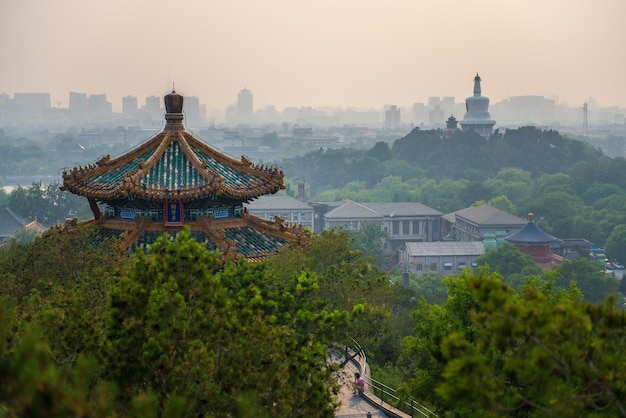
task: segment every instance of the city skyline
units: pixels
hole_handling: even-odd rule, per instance
[[[576,107],[593,97],[600,105],[626,107],[626,85],[621,74],[626,62],[620,39],[626,39],[626,27],[619,22],[626,14],[626,1],[609,0],[593,3],[582,0],[532,0],[516,4],[494,0],[423,2],[397,0],[383,3],[322,0],[315,2],[277,0],[267,4],[243,0],[220,3],[191,0],[176,3],[159,1],[107,2],[26,0],[0,3],[0,45],[5,57],[0,79],[0,93],[51,93],[51,101],[67,108],[70,91],[107,95],[116,112],[121,112],[122,96],[161,96],[174,86],[185,95],[199,97],[208,109],[222,109],[236,103],[238,92],[245,87],[254,93],[255,109],[271,104],[279,108],[294,106],[378,108],[389,103],[404,106],[427,101],[429,97],[455,97],[457,103],[472,95],[472,79],[478,71],[483,81],[483,93],[493,104],[512,96],[539,95]]]

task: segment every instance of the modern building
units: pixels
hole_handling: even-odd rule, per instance
[[[136,97],[132,96],[124,96],[122,99],[122,111],[123,115],[129,118],[135,117],[138,111],[138,102]]]
[[[238,93],[237,108],[237,119],[239,123],[248,124],[252,123],[253,119],[254,110],[253,109],[253,94],[249,89],[245,88]]]
[[[553,266],[561,263],[562,257],[553,252],[552,247],[561,241],[559,239],[541,230],[534,222],[534,214],[529,212],[527,224],[521,229],[505,237],[506,241],[514,245],[522,252],[528,255],[545,270],[550,270]]]
[[[477,72],[474,81],[473,97],[471,96],[466,99],[466,112],[463,119],[460,123],[464,131],[472,131],[476,132],[482,136],[487,137],[492,133],[495,121],[491,119],[489,112],[489,98],[481,95],[481,79]]]
[[[146,248],[165,232],[173,236],[187,226],[193,237],[210,250],[219,250],[225,260],[243,258],[253,261],[261,259],[289,242],[304,245],[308,238],[301,226],[285,225],[280,217],[269,221],[250,214],[244,204],[265,194],[274,193],[283,188],[284,173],[276,168],[254,165],[247,158],[235,159],[210,146],[186,130],[183,123],[183,96],[174,91],[165,96],[165,126],[160,132],[114,160],[107,156],[92,164],[64,172],[62,189],[87,197],[95,218],[87,223],[96,225],[101,240],[108,238],[119,239],[122,249],[132,251],[138,248]],[[69,223],[62,230],[77,227]]]
[[[147,112],[152,120],[160,120],[162,117],[161,99],[157,96],[148,96],[145,100],[145,104],[144,111]]]
[[[486,205],[481,205],[477,206],[472,206],[443,216],[443,227],[445,239],[456,241],[478,241],[483,240],[486,234],[493,234],[504,233],[505,236],[517,231],[524,227],[527,221],[519,217],[502,210]]]
[[[482,242],[407,242],[404,247],[400,249],[401,268],[403,272],[421,275],[427,272],[431,272],[442,275],[458,274],[465,268],[474,266],[476,258],[485,252]]]
[[[386,129],[396,129],[400,127],[401,119],[401,111],[396,105],[392,105],[387,109],[385,110],[384,127]]]
[[[201,115],[199,98],[195,96],[191,96],[189,97],[185,97],[185,118],[187,126],[191,128],[196,128],[200,127],[204,115]]]

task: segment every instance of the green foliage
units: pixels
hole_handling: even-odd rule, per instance
[[[66,369],[57,368],[48,353],[48,350],[37,331],[25,324],[18,335],[11,335],[9,313],[5,305],[0,305],[0,407],[1,415],[5,417],[65,417],[69,416],[112,417],[116,415],[113,407],[116,391],[113,385],[98,380],[97,367],[95,361],[79,356],[74,367]],[[9,346],[6,341],[17,340],[13,347]]]
[[[353,241],[355,248],[360,251],[367,257],[371,257],[375,265],[380,268],[385,267],[385,263],[386,259],[384,255],[384,240],[388,235],[382,228],[380,222],[364,222],[358,230],[350,231],[346,231]]]
[[[621,224],[615,226],[608,237],[605,248],[607,256],[612,259],[617,259],[621,261],[626,260],[626,224]]]
[[[171,398],[185,399],[184,416],[231,416],[237,413],[238,404],[252,402],[272,416],[332,416],[333,410],[331,367],[326,366],[325,347],[315,339],[300,340],[290,327],[276,323],[276,316],[267,314],[269,302],[264,301],[261,290],[255,290],[250,279],[256,277],[260,270],[243,265],[229,265],[222,274],[213,274],[219,258],[190,237],[188,231],[182,231],[172,243],[164,236],[151,246],[149,254],[135,254],[129,275],[122,275],[112,288],[110,317],[107,328],[106,374],[111,380],[119,382],[123,399],[128,399],[143,392],[155,394],[162,412]],[[236,283],[248,285],[242,288]]]
[[[426,272],[422,275],[412,274],[410,276],[410,285],[415,291],[417,297],[422,298],[428,303],[441,305],[445,302],[448,296],[447,292],[447,288],[441,276],[432,272]]]
[[[98,270],[112,271],[117,264],[119,256],[119,251],[112,247],[112,243],[105,243],[98,247],[91,244],[95,232],[94,228],[78,228],[61,234],[51,229],[29,244],[21,244],[15,241],[0,249],[0,277],[7,277],[7,285],[3,289],[13,289],[11,296],[20,300],[34,290],[46,297],[54,286],[58,286],[70,289],[79,282],[79,277],[83,274],[97,274]]]
[[[351,347],[355,339],[362,346],[376,350],[383,337],[393,322],[392,314],[402,290],[399,286],[390,284],[388,277],[369,263],[361,252],[353,248],[349,235],[344,231],[336,231],[330,230],[314,236],[305,251],[294,248],[284,248],[279,255],[268,260],[265,276],[276,283],[273,287],[279,286],[287,291],[302,310],[311,311],[304,318],[318,321],[307,328],[302,328],[307,322],[296,323],[295,328],[301,332],[315,332],[327,345],[338,344]],[[319,320],[330,314],[335,320],[331,329],[326,326],[320,326]],[[294,280],[307,289],[306,293],[291,291],[288,286],[293,286]],[[286,304],[282,299],[267,297],[282,305]],[[343,321],[339,321],[343,313],[349,313]]]
[[[480,266],[488,266],[491,270],[500,274],[507,283],[516,288],[522,285],[528,278],[541,275],[544,271],[533,261],[531,257],[523,253],[515,246],[508,243],[503,243],[497,247],[485,252],[476,259],[476,263]]]
[[[66,218],[71,217],[78,217],[82,219],[87,219],[93,216],[86,199],[77,195],[60,191],[60,184],[56,183],[44,184],[40,182],[35,182],[29,188],[18,187],[12,191],[9,197],[9,207],[14,211],[24,217],[30,219],[36,219],[41,223],[48,226],[63,223]]]
[[[597,262],[584,258],[566,259],[555,269],[559,274],[554,283],[557,286],[567,289],[572,281],[582,293],[585,301],[593,303],[600,303],[604,301],[611,295],[617,295],[619,284],[617,279],[612,275],[605,274],[598,266]]]
[[[469,337],[462,327],[442,340],[441,348],[446,364],[443,374],[444,382],[438,386],[437,393],[453,407],[494,416],[505,414],[509,416],[619,416],[624,410],[626,368],[620,358],[626,339],[626,316],[624,311],[616,311],[612,299],[601,305],[591,305],[580,302],[575,289],[570,292],[559,291],[548,284],[529,282],[516,294],[496,276],[481,275],[468,280],[468,289],[475,304],[469,311],[472,322],[479,332]]]

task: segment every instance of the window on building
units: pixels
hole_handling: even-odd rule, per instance
[[[410,233],[410,221],[402,221],[402,234],[405,235],[409,235]]]
[[[444,266],[444,270],[452,270],[452,263],[450,262],[446,262],[442,265]]]
[[[421,271],[423,270],[423,266],[422,263],[417,263],[416,266],[416,271]]]
[[[393,228],[393,232],[391,232],[395,235],[399,235],[400,231],[399,233],[400,225],[400,221],[394,221],[392,222]]]
[[[438,267],[437,269],[437,263],[431,263],[430,266],[430,270],[433,271],[437,271]]]
[[[412,222],[412,233],[413,235],[417,235],[421,234],[420,227],[419,229],[420,223],[420,222],[416,220],[415,220],[413,221]]]

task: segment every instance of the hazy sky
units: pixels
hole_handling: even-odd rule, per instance
[[[70,91],[92,94],[106,93],[115,110],[120,110],[122,96],[135,95],[142,106],[147,95],[163,95],[175,84],[176,89],[187,96],[196,96],[210,109],[222,108],[235,102],[239,90],[246,86],[253,92],[255,109],[271,103],[280,110],[288,105],[378,107],[388,103],[404,106],[427,101],[429,96],[454,96],[459,103],[472,94],[474,74],[481,73],[483,93],[494,103],[515,95],[551,95],[575,107],[593,96],[601,106],[626,106],[626,0],[187,0],[0,0],[0,93],[47,92],[65,108],[68,104]]]

